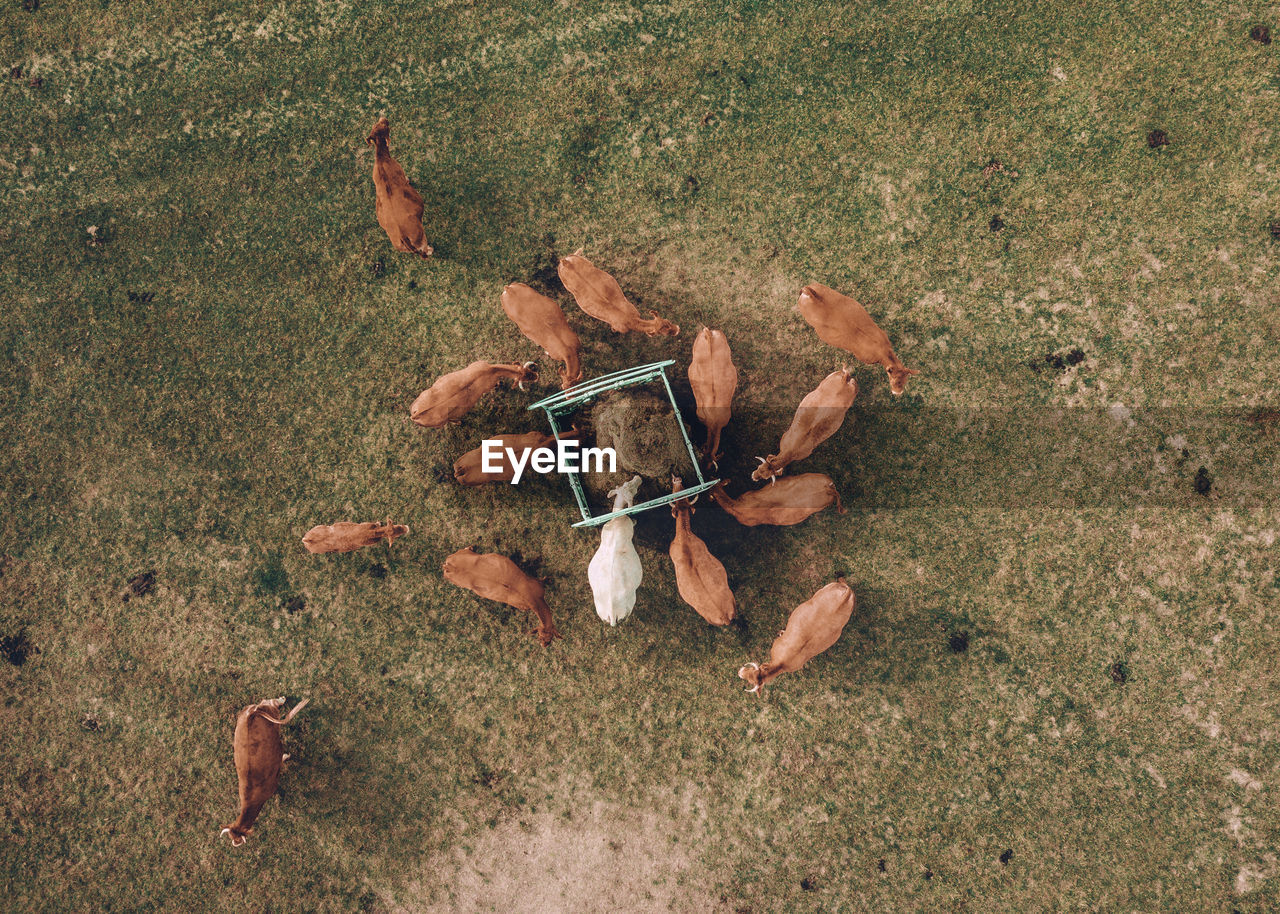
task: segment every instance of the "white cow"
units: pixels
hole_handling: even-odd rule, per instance
[[[642,580],[642,569],[639,557],[633,544],[634,523],[628,515],[608,521],[602,528],[600,547],[591,560],[588,571],[597,613],[601,619],[613,626],[631,614],[636,600],[636,591]],[[629,482],[609,492],[609,496],[614,498],[613,512],[632,506],[642,479],[637,475]]]

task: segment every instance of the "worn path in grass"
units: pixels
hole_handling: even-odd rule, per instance
[[[1272,910],[1280,901],[1277,839],[1275,497],[1276,241],[1276,48],[1247,37],[1277,9],[1166,4],[766,4],[618,3],[110,4],[43,0],[0,12],[3,202],[0,562],[2,892],[13,909],[582,910],[617,905],[637,910]],[[571,530],[568,490],[555,479],[467,492],[448,481],[450,463],[488,433],[537,427],[523,407],[551,389],[497,393],[456,428],[425,433],[407,423],[407,404],[437,376],[471,361],[537,358],[497,305],[502,286],[519,279],[559,296],[582,340],[589,375],[669,356],[684,364],[700,324],[726,330],[743,378],[722,470],[740,490],[757,455],[773,451],[798,399],[842,361],[794,313],[799,288],[815,279],[859,297],[921,375],[901,399],[869,368],[844,428],[803,465],[834,476],[851,510],[783,530],[742,530],[702,503],[693,524],[724,560],[751,629],[713,632],[678,600],[666,555],[671,521],[657,512],[637,525],[645,578],[634,618],[610,631],[595,618],[585,574],[595,535]],[[312,701],[285,736],[295,759],[248,845],[233,852],[216,834],[234,815],[233,714],[248,702],[284,693]],[[836,647],[756,700],[733,672],[764,653],[787,613],[840,570],[855,584],[860,608]],[[468,543],[510,554],[543,578],[564,640],[542,651],[522,613],[475,600],[440,579],[442,557]],[[679,340],[618,337],[577,310],[554,279],[555,258],[582,247],[632,295],[685,328]],[[375,221],[365,133],[385,113],[393,151],[426,199],[430,263],[395,254]],[[389,518],[414,528],[394,549],[311,558],[298,541],[313,523]],[[149,570],[154,586],[122,602],[125,581]]]

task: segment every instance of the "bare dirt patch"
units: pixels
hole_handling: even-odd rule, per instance
[[[436,901],[419,905],[410,903],[398,911],[452,911],[463,901],[467,910],[511,912],[678,911],[709,911],[718,908],[711,897],[701,897],[680,878],[693,872],[696,862],[696,836],[688,833],[689,826],[654,813],[624,809],[598,802],[567,817],[551,812],[523,813],[501,822],[481,836],[469,853],[455,849],[452,861],[428,870],[441,873],[446,889]]]

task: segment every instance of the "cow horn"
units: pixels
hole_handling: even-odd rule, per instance
[[[757,456],[757,457],[753,458],[755,459],[762,465],[766,464],[766,462],[765,458]]]
[[[230,827],[225,827],[221,829],[219,834],[219,838],[230,833]]]

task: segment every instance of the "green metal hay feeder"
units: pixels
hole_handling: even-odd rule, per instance
[[[665,390],[697,479],[697,485],[622,509],[599,515],[593,514],[585,493],[579,472],[568,473],[569,481],[583,519],[572,526],[577,527],[589,527],[603,524],[617,517],[635,514],[671,503],[677,499],[694,496],[715,486],[720,479],[704,480],[696,453],[691,443],[665,371],[666,367],[674,364],[674,359],[621,370],[577,385],[528,406],[529,410],[542,409],[546,414],[557,443],[561,440],[561,421],[608,392],[645,384],[660,379]]]

